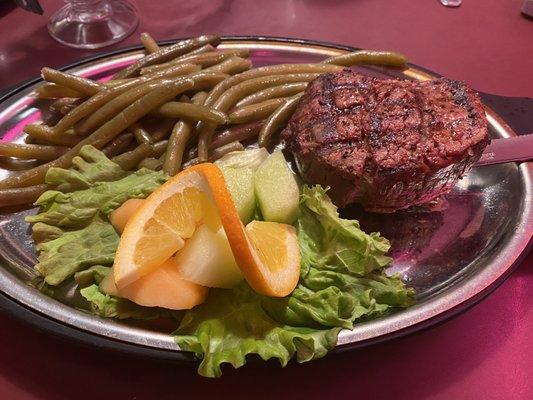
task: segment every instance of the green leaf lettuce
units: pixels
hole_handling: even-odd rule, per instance
[[[47,173],[45,182],[56,185],[56,190],[45,191],[35,203],[42,208],[37,215],[26,217],[28,222],[33,223],[32,234],[39,252],[38,263],[35,268],[49,285],[58,285],[75,273],[95,265],[112,265],[119,238],[106,216],[129,198],[145,198],[168,178],[164,173],[141,169],[132,173],[125,172],[102,153],[91,146],[84,146],[74,160],[71,169],[51,168]]]

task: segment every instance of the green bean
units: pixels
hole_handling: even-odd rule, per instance
[[[260,131],[258,141],[259,146],[263,147],[267,147],[271,141],[272,137],[288,120],[293,113],[297,106],[300,98],[304,94],[301,93],[294,96],[288,100],[275,111],[265,122]]]
[[[212,44],[207,44],[185,54],[181,56],[175,58],[170,61],[160,64],[156,64],[142,68],[140,69],[141,75],[143,70],[150,70],[153,68],[155,69],[153,71],[163,70],[161,69],[167,69],[170,65],[174,65],[179,64],[188,60],[194,56],[197,55],[216,51],[216,48],[211,45]],[[157,68],[160,66],[164,66],[165,67]]]
[[[239,151],[244,150],[244,146],[239,142],[235,141],[214,149],[209,159],[210,162],[213,162],[217,160],[227,154],[234,151]]]
[[[189,80],[181,80],[177,82],[170,83],[147,94],[129,106],[119,114],[102,126],[63,155],[57,159],[24,172],[0,181],[0,189],[5,188],[29,186],[35,184],[42,183],[45,175],[49,168],[54,167],[61,167],[66,168],[70,166],[72,158],[78,154],[80,149],[85,145],[92,145],[99,149],[115,137],[127,127],[136,122],[154,108],[158,107],[180,93],[191,88],[195,84]]]
[[[263,121],[253,121],[255,122],[244,124],[240,124],[226,129],[222,131],[216,133],[211,143],[210,148],[211,149],[217,148],[234,141],[238,141],[241,142],[250,139],[258,134],[263,124]]]
[[[261,121],[256,121],[251,123],[235,125],[220,132],[216,132],[210,145],[210,150],[214,149],[235,141],[245,141],[257,135],[261,129],[263,122]],[[194,147],[189,150],[186,158],[191,159],[197,157],[197,147]]]
[[[250,70],[228,78],[213,89],[206,100],[205,105],[212,105],[226,90],[235,85],[250,79],[272,75],[281,75],[301,73],[320,73],[335,72],[343,69],[342,67],[333,65],[315,64],[280,64],[278,65],[268,66],[256,68]]]
[[[38,98],[43,99],[52,99],[65,97],[72,98],[81,98],[86,97],[86,95],[70,88],[52,83],[46,83],[39,86],[34,90]]]
[[[178,121],[173,129],[165,155],[163,165],[163,169],[168,175],[172,176],[180,171],[184,153],[193,129],[193,125],[191,121]],[[205,92],[198,92],[192,99],[192,105],[198,106],[205,101],[206,96]]]
[[[37,124],[29,124],[24,127],[24,132],[29,136],[35,139],[41,143],[48,143],[56,145],[65,146],[71,147],[76,145],[83,137],[75,135],[65,133],[58,135],[53,132],[47,127],[43,125]]]
[[[42,124],[48,126],[56,124],[62,117],[62,114],[59,112],[53,112],[51,111],[47,112],[43,110],[42,115],[41,113]]]
[[[127,78],[123,79],[109,80],[103,83],[104,86],[107,87],[113,87],[129,83],[138,78]]]
[[[157,142],[166,138],[170,135],[173,127],[176,122],[176,119],[158,119],[157,124],[148,131],[151,136],[153,142]]]
[[[152,157],[154,158],[158,158],[162,156],[165,152],[168,146],[168,140],[161,140],[152,145],[153,147]]]
[[[44,80],[53,83],[63,86],[88,95],[92,95],[102,90],[103,86],[98,83],[88,79],[74,75],[55,70],[50,68],[45,67],[41,70],[41,74]]]
[[[109,88],[101,91],[88,99],[70,112],[53,127],[48,129],[58,135],[67,130],[83,118],[92,113],[104,105],[110,100],[128,90],[134,86],[146,83],[152,80],[168,77],[169,78],[179,76],[197,71],[201,68],[191,64],[184,64],[172,69],[163,71],[159,74],[154,74],[149,76],[133,79],[124,84]]]
[[[43,184],[39,184],[41,185],[30,186],[22,188],[18,188],[0,189],[0,202],[1,206],[10,206],[26,204],[34,203],[39,197],[43,193],[51,188],[49,185]]]
[[[164,172],[171,176],[173,176],[180,170],[185,147],[192,131],[192,123],[180,120],[175,125],[172,131],[169,141],[170,145],[165,154],[163,166]]]
[[[189,52],[182,55],[178,57],[175,58],[178,59],[183,59],[193,55],[209,52],[215,51],[217,49],[211,44],[206,44]]]
[[[82,134],[86,134],[101,124],[106,120],[119,112],[127,105],[147,92],[162,84],[166,79],[177,78],[187,74],[200,71],[200,67],[192,64],[182,64],[162,72],[148,76],[135,79],[122,86],[109,89],[116,95],[105,102],[98,101],[103,104],[98,111],[92,110],[93,113],[75,129]],[[216,77],[216,83],[223,78],[221,77]],[[201,79],[200,75],[197,79]]]
[[[323,61],[322,63],[339,65],[349,67],[349,66],[365,64],[368,65],[380,65],[400,67],[406,67],[407,59],[404,55],[394,52],[381,51],[361,50],[358,51],[331,57]]]
[[[0,142],[0,156],[7,157],[13,157],[21,159],[35,159],[45,161],[54,160],[69,150],[65,147],[41,145],[6,143]]]
[[[152,73],[166,69],[170,67],[184,63],[190,63],[207,67],[212,66],[234,56],[243,58],[248,56],[249,52],[250,51],[238,49],[236,50],[223,50],[191,55],[173,60],[166,63],[155,65],[141,69],[140,73],[143,75]]]
[[[123,169],[127,171],[135,168],[142,160],[146,158],[150,158],[159,157],[164,151],[167,146],[168,140],[164,140],[153,144],[148,144],[144,143],[139,145],[135,149],[125,153],[119,155],[112,158],[112,161],[119,165]]]
[[[193,97],[193,103],[199,105],[203,105],[208,95],[208,93],[204,91],[199,91],[201,92],[197,92]]]
[[[217,124],[225,124],[228,122],[228,118],[225,113],[204,106],[181,102],[170,102],[163,105],[156,110],[152,111],[151,114],[169,118],[181,118],[191,120],[197,120],[216,123]]]
[[[59,98],[50,104],[49,109],[50,111],[55,112],[61,112],[61,109],[66,106],[75,106],[79,105],[81,100],[80,99],[70,98]]]
[[[247,80],[233,86],[227,90],[214,102],[213,107],[218,110],[224,111],[238,103],[239,100],[250,94],[266,88],[286,83],[303,82],[308,82],[318,77],[319,73],[294,73],[296,74],[276,75],[263,76]]]
[[[88,99],[80,105],[69,112],[53,127],[48,129],[51,134],[60,135],[79,121],[86,116],[94,112],[109,100],[122,93],[121,87],[116,87],[104,90],[96,94]]]
[[[243,72],[250,69],[252,65],[251,61],[238,57],[231,57],[218,64],[209,67],[204,69],[205,72],[216,72],[225,73],[231,75]]]
[[[168,61],[206,44],[218,44],[220,40],[217,36],[205,35],[195,38],[181,41],[172,45],[162,48],[156,52],[148,55],[140,59],[133,64],[115,74],[112,79],[118,79],[127,78],[138,75],[141,68]]]
[[[29,144],[48,145],[58,145],[45,140],[38,137],[34,137],[29,135],[25,135],[27,136],[24,139],[24,143]],[[22,128],[25,129],[26,129],[26,127]]]
[[[243,81],[229,88],[211,104],[208,103],[209,97],[206,100],[206,105],[212,105],[213,108],[222,112],[226,112],[243,98],[248,95],[262,89],[286,83],[308,81],[316,78],[320,74],[316,73],[294,73],[296,74],[259,76],[259,77]],[[198,153],[199,159],[205,162],[208,158],[209,143],[217,125],[213,123],[206,123],[198,128],[199,134]],[[218,85],[216,86],[211,93],[217,90]]]
[[[108,88],[119,88],[120,92],[122,92],[136,86],[155,80],[163,78],[173,78],[187,75],[192,73],[201,71],[201,67],[190,63],[182,63],[172,67],[144,76],[107,81],[104,86]]]
[[[133,133],[129,132],[123,132],[112,140],[102,148],[102,152],[108,157],[113,157],[124,152],[128,150],[135,141]]]
[[[139,163],[138,168],[145,168],[156,171],[161,170],[163,163],[158,159],[151,157],[150,157],[143,160]]]
[[[64,103],[66,104],[62,105],[59,111],[62,116],[66,115],[67,114],[75,108],[81,104],[78,100],[77,102],[71,102],[70,104]],[[60,120],[61,119],[57,120],[55,124],[57,124]]]
[[[244,150],[244,146],[240,142],[236,141],[222,146],[214,149],[211,154],[208,160],[209,162],[213,162],[219,159],[225,155],[231,152],[236,151],[240,151]],[[203,162],[200,158],[194,158],[187,161],[184,165],[184,169],[189,167]]]
[[[180,63],[168,68],[148,74],[136,78],[132,78],[125,84],[137,83],[143,83],[143,81],[152,80],[160,78],[175,77],[182,76],[201,71],[201,66],[190,63]]]
[[[229,119],[229,123],[234,124],[246,123],[261,120],[268,117],[273,112],[281,105],[285,103],[287,99],[285,98],[274,98],[258,103],[236,108],[235,110],[228,115]]]
[[[160,50],[159,46],[149,33],[145,32],[142,32],[140,36],[140,40],[148,54],[153,53],[154,53]]]
[[[194,82],[194,90],[198,91],[211,88],[227,78],[229,76],[224,73],[220,73],[210,72],[206,70],[204,71],[189,75],[188,78]]]
[[[139,144],[146,143],[152,143],[152,138],[151,136],[144,128],[139,122],[132,124],[131,128],[133,132],[133,134],[135,138]]]
[[[17,171],[26,170],[42,164],[43,162],[36,160],[25,160],[14,158],[0,158],[0,168],[10,171]]]
[[[149,92],[168,83],[170,81],[161,79],[161,80],[150,81],[141,85],[133,87],[127,91],[110,100],[100,108],[78,124],[75,129],[78,134],[86,135],[116,115],[129,105]]]
[[[266,100],[274,98],[290,96],[294,95],[300,92],[304,91],[308,84],[308,82],[300,82],[298,83],[290,83],[277,86],[271,87],[261,90],[246,97],[237,103],[237,107],[247,106],[247,105],[259,103]]]

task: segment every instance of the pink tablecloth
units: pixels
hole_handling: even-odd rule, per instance
[[[283,370],[274,364],[257,363],[235,372],[229,370],[221,380],[206,380],[195,375],[194,367],[126,359],[111,353],[84,347],[45,335],[5,315],[0,315],[0,399],[72,399],[76,398],[155,399],[178,398],[184,395],[243,398],[305,398],[486,399],[532,399],[533,393],[533,255],[530,255],[501,287],[482,303],[454,319],[437,327],[391,342],[344,354],[336,355],[305,365],[292,364]],[[519,15],[521,0],[466,0],[460,9],[445,9],[435,0],[384,0],[334,1],[318,0],[224,1],[220,0],[158,1],[137,0],[141,16],[140,31],[150,31],[159,40],[205,33],[288,36],[330,41],[367,48],[392,49],[406,53],[412,61],[448,76],[466,81],[476,89],[501,95],[533,97],[533,22]],[[0,8],[0,89],[36,75],[41,65],[59,66],[93,53],[61,47],[48,37],[45,26],[46,18]],[[60,5],[60,0],[43,1],[47,16]],[[137,43],[137,35],[115,47]]]

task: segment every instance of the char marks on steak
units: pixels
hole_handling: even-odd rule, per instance
[[[339,207],[355,202],[362,204],[367,211],[390,212],[429,202],[449,190],[479,158],[489,141],[487,122],[482,104],[477,94],[463,83],[443,78],[424,82],[368,77],[347,69],[337,73],[323,74],[309,84],[282,136],[287,146],[294,154],[300,173],[307,182],[331,187],[329,194]]]

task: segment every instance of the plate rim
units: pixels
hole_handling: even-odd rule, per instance
[[[461,312],[478,303],[500,285],[505,280],[527,255],[533,244],[533,238],[524,245],[516,258],[491,282],[479,291],[455,305],[428,318],[424,318],[411,324],[374,337],[350,341],[354,337],[348,334],[348,340],[338,343],[335,347],[334,351],[341,351],[351,348],[364,346],[402,336],[428,327],[445,320]],[[0,297],[21,307],[30,314],[34,314],[57,325],[50,330],[56,334],[57,326],[78,332],[76,337],[81,340],[102,346],[101,340],[109,342],[108,347],[115,349],[126,346],[124,350],[131,353],[133,348],[143,348],[149,352],[156,353],[173,353],[170,358],[191,359],[192,354],[180,350],[177,345],[167,348],[163,348],[148,344],[134,343],[120,339],[114,339],[96,332],[85,330],[79,327],[43,314],[21,301],[0,290]],[[234,41],[287,43],[308,46],[316,46],[347,51],[355,51],[356,47],[322,41],[269,36],[261,36],[245,35],[243,36],[221,36],[222,42]],[[142,45],[135,45],[92,55],[63,66],[59,70],[66,70],[82,66],[88,63],[135,51],[142,49]],[[19,84],[0,98],[0,105],[6,100],[32,85],[43,80],[39,76]],[[529,179],[529,186],[526,182],[526,188],[533,192],[533,186],[531,181],[533,177],[533,163],[524,163],[518,167],[525,170],[520,173]],[[489,113],[506,132],[515,132],[488,106]],[[532,204],[525,199],[525,214],[530,217],[526,224],[533,228],[533,217]],[[439,77],[439,74],[422,67],[409,63],[408,65],[428,75]],[[102,324],[117,323],[106,319],[90,316],[92,318],[98,318]],[[181,39],[180,38],[158,42],[163,45],[169,44]],[[31,316],[23,319],[29,322],[36,321]],[[62,303],[58,302],[63,307],[73,308]],[[404,314],[413,308],[395,314]],[[90,337],[82,339],[80,333]],[[72,334],[64,333],[65,336],[72,337]],[[1,272],[11,273],[3,268]],[[14,307],[7,306],[8,311]],[[15,316],[21,315],[16,311]],[[461,281],[454,284],[460,285]],[[161,336],[172,336],[161,334]]]

